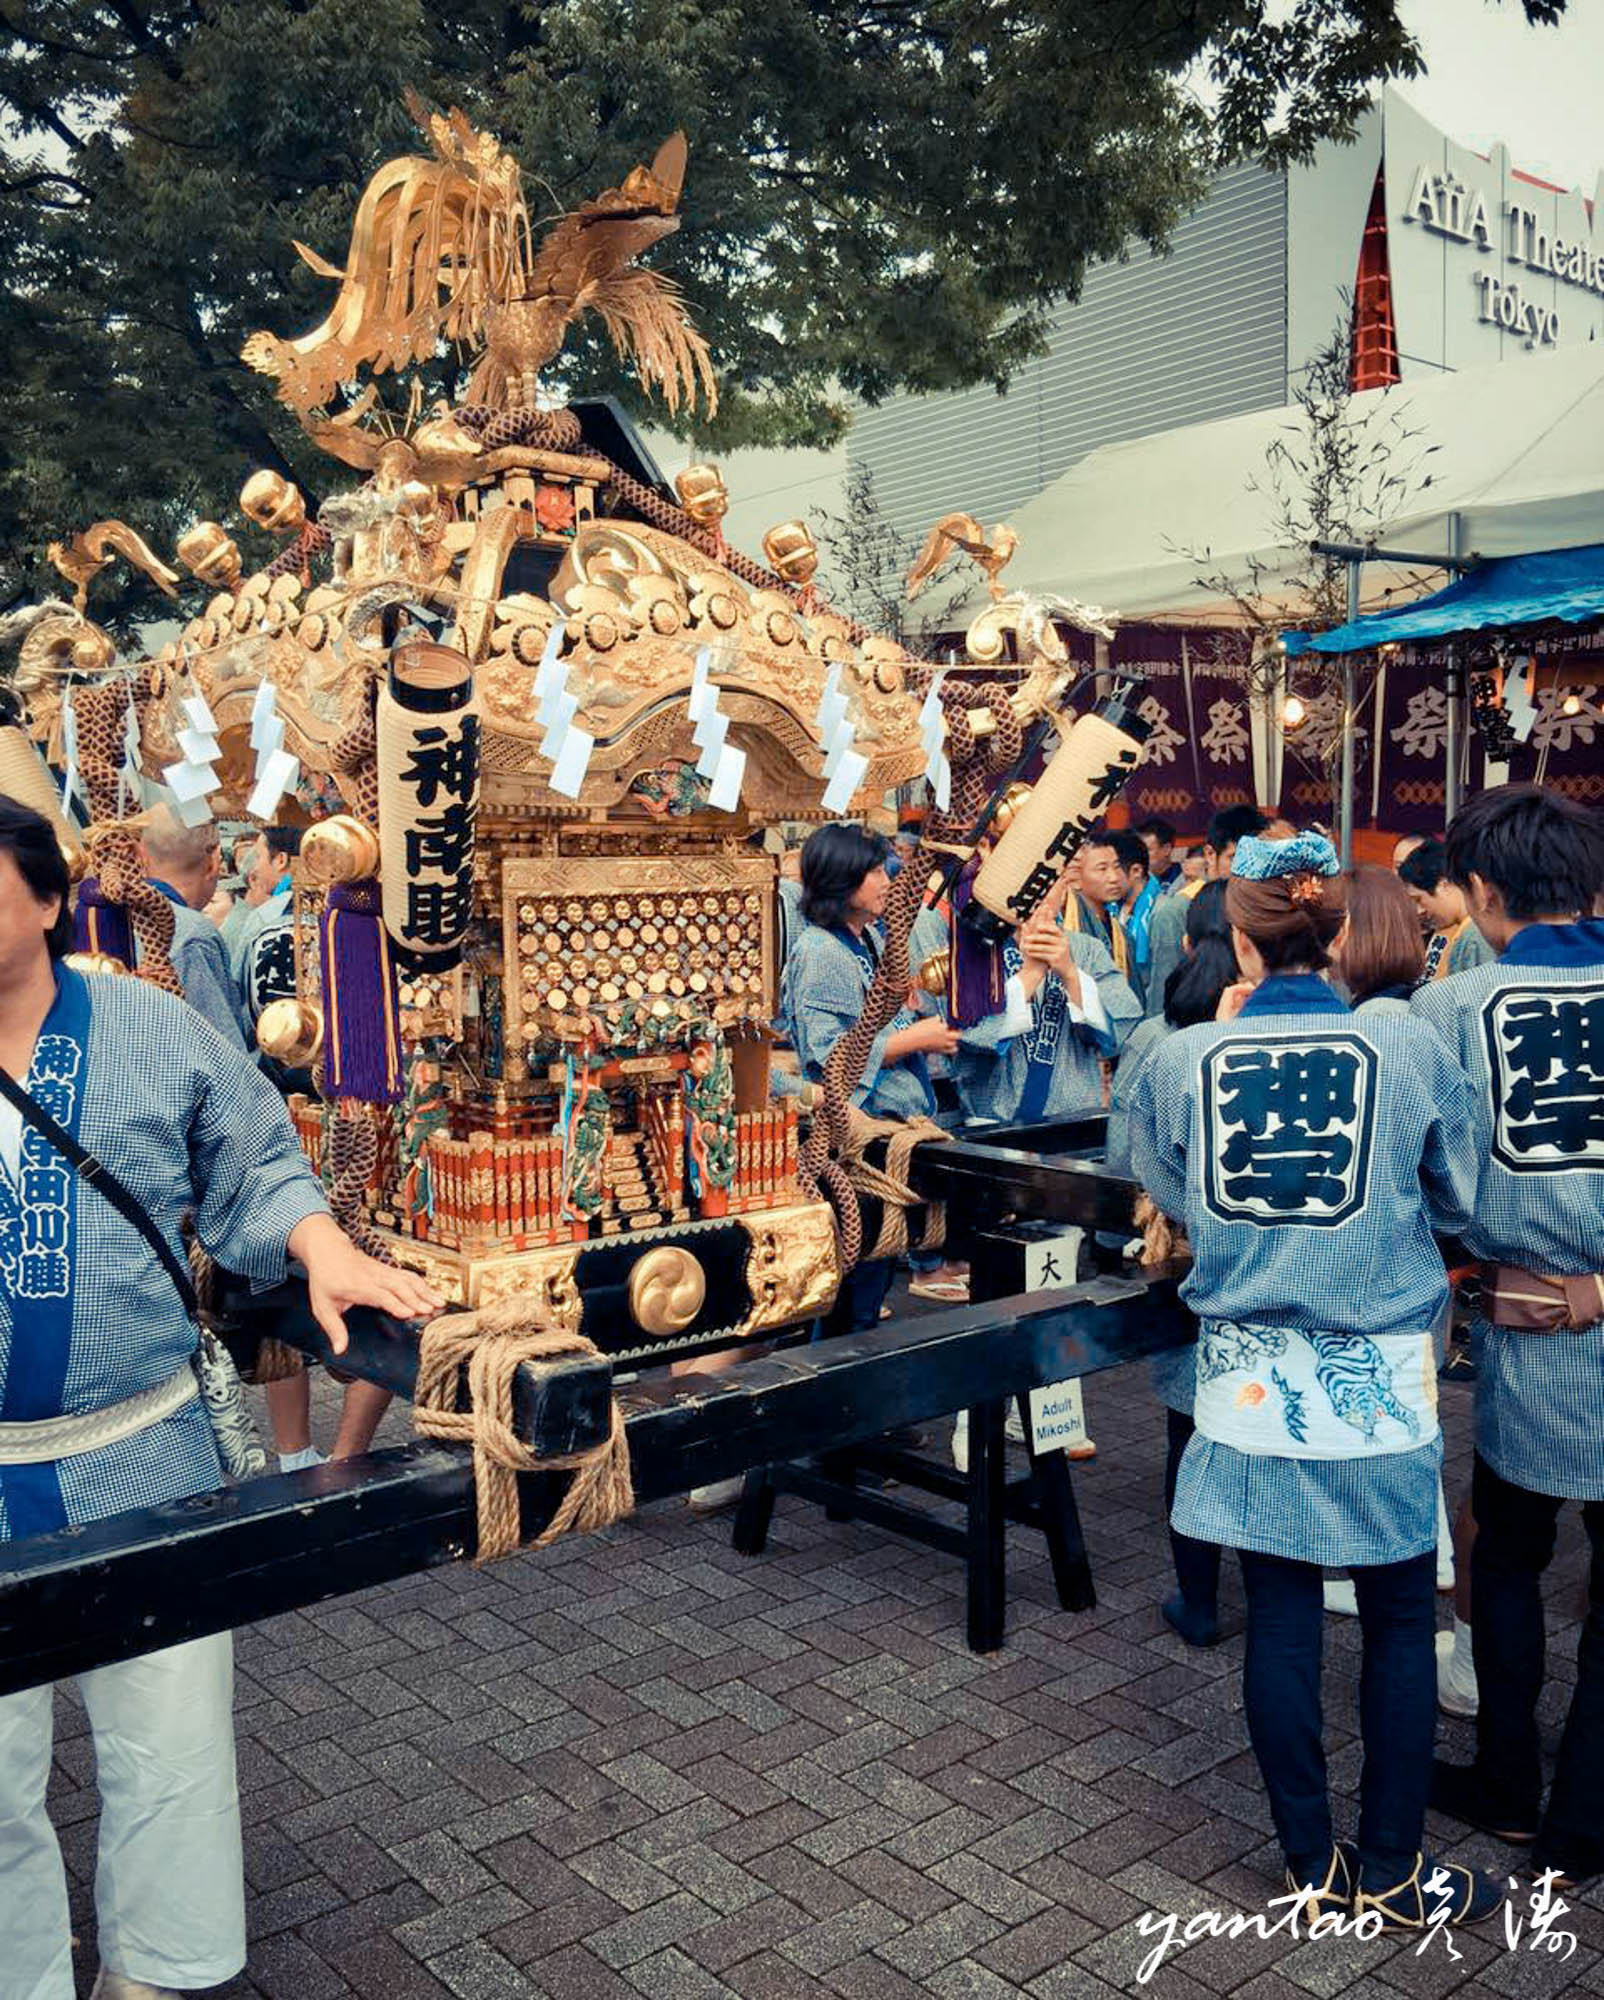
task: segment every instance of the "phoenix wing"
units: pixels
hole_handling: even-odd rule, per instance
[[[362,193],[344,266],[334,266],[300,243],[294,246],[313,271],[339,281],[340,289],[326,318],[307,334],[289,341],[263,331],[249,338],[242,353],[249,366],[277,378],[279,399],[302,414],[322,405],[364,365],[378,374],[429,358],[441,337],[477,342],[489,303],[521,292],[530,260],[528,221],[516,164],[488,137],[476,133],[457,109],[443,117],[428,113],[410,92],[408,102],[430,139],[435,157],[403,156],[382,166]]]
[[[964,513],[950,513],[936,522],[929,532],[924,545],[907,578],[907,596],[910,601],[925,589],[939,569],[960,549],[975,555],[984,547],[984,529],[975,518]]]

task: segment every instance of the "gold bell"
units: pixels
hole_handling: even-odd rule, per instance
[[[321,1009],[297,998],[272,1001],[264,1008],[257,1022],[256,1037],[260,1049],[271,1058],[291,1068],[307,1067],[317,1060],[323,1045],[324,1022]]]
[[[714,531],[728,510],[729,496],[719,469],[713,464],[699,463],[691,466],[675,477],[675,486],[683,511],[698,525]]]
[[[799,587],[808,584],[818,568],[819,553],[811,533],[803,521],[795,520],[779,524],[766,532],[761,540],[764,556],[770,566],[785,582]]]
[[[192,574],[212,588],[232,591],[240,579],[242,564],[239,548],[218,523],[203,521],[194,524],[179,537],[176,547],[178,558]]]
[[[127,975],[130,969],[116,957],[97,951],[90,950],[66,954],[62,962],[72,969],[84,975]]]
[[[990,825],[993,832],[1000,835],[1004,833],[1032,794],[1032,786],[1023,782],[1016,782],[1006,789],[995,808]]]
[[[379,845],[377,835],[363,821],[351,815],[339,814],[313,825],[303,837],[299,855],[303,871],[310,883],[323,887],[373,877],[379,868]]]
[[[950,950],[942,950],[933,954],[922,963],[917,974],[917,982],[922,991],[935,996],[940,996],[946,992],[950,974],[951,961]]]
[[[305,503],[299,487],[275,471],[263,469],[251,475],[240,492],[241,511],[254,523],[274,533],[298,534],[306,523]]]

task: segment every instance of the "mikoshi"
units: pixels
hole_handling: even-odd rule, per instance
[[[125,658],[87,611],[93,577],[120,556],[172,593],[180,579],[127,525],[99,521],[51,549],[75,597],[37,607],[22,639],[14,709],[0,720],[0,783],[50,808],[97,921],[97,964],[171,986],[172,905],[144,880],[136,849],[142,802],[158,784],[184,819],[310,820],[293,873],[293,989],[261,1013],[262,1048],[315,1078],[291,1112],[343,1225],[364,1247],[417,1269],[461,1309],[519,1301],[529,1323],[641,1359],[794,1327],[827,1309],[851,1263],[877,1243],[885,1175],[859,1173],[865,1142],[848,1102],[870,1039],[907,997],[912,919],[974,853],[996,802],[1055,731],[1058,740],[1025,810],[1017,794],[970,898],[977,928],[1007,928],[1034,909],[1140,761],[1145,728],[1107,676],[1083,712],[1065,628],[1111,632],[1095,608],[1004,593],[1010,530],[972,548],[992,587],[953,673],[830,609],[815,580],[820,554],[800,521],[771,528],[758,562],[723,540],[728,497],[716,466],[692,465],[667,489],[612,405],[561,406],[545,377],[572,325],[594,310],[621,355],[671,411],[716,399],[710,359],[671,282],[637,260],[674,230],[687,153],[683,137],[535,238],[516,161],[462,118],[416,107],[427,150],[382,166],[363,194],[343,264],[307,259],[338,288],[326,320],[298,339],[255,334],[244,354],[351,483],[316,510],[276,471],[243,479],[241,515],[283,545],[251,574],[225,526],[201,521],[178,539],[178,560],[212,595],[151,658]],[[804,1130],[803,1093],[774,1067],[776,860],[751,838],[769,825],[864,812],[923,775],[935,794],[925,837],[938,871],[903,870],[887,913],[887,948],[859,1030],[838,1043]],[[381,379],[428,362],[449,339],[475,361],[461,404],[381,406]],[[90,819],[81,838],[44,765],[48,758]],[[957,550],[981,533],[959,515],[940,525]]]

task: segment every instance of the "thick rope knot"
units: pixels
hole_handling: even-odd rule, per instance
[[[422,1330],[414,1404],[414,1430],[420,1435],[473,1446],[480,1564],[507,1554],[522,1546],[517,1474],[571,1469],[576,1475],[546,1529],[528,1546],[540,1549],[569,1531],[592,1532],[632,1512],[634,1499],[626,1433],[615,1399],[609,1435],[600,1445],[575,1453],[540,1458],[516,1436],[512,1427],[514,1382],[522,1363],[541,1365],[567,1355],[597,1356],[600,1350],[581,1334],[538,1324],[538,1306],[528,1297],[511,1297],[466,1313],[441,1315]],[[465,1368],[468,1408],[458,1408]]]
[[[876,1241],[866,1254],[870,1261],[900,1255],[910,1248],[932,1251],[945,1243],[945,1204],[927,1201],[908,1185],[908,1167],[916,1145],[948,1139],[950,1135],[931,1119],[920,1116],[905,1120],[875,1118],[849,1107],[847,1140],[839,1163],[857,1195],[870,1197],[881,1202],[881,1225]],[[908,1211],[918,1205],[926,1208],[925,1225],[919,1242],[911,1243],[908,1228]],[[866,1156],[867,1148],[879,1141],[885,1141],[884,1166],[874,1165]]]
[[[1140,1262],[1143,1268],[1154,1268],[1178,1259],[1191,1257],[1190,1248],[1182,1230],[1160,1211],[1146,1191],[1138,1195],[1133,1208],[1133,1220],[1142,1233],[1144,1246]]]

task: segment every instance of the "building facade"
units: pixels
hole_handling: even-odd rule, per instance
[[[1021,370],[1004,396],[987,386],[947,396],[900,396],[858,413],[846,449],[848,467],[870,472],[880,505],[902,532],[914,536],[942,512],[959,508],[992,520],[1021,505],[1095,447],[1288,403],[1305,364],[1338,330],[1351,340],[1354,387],[1376,387],[1423,372],[1456,371],[1604,338],[1604,204],[1520,174],[1500,147],[1484,160],[1425,120],[1397,91],[1386,90],[1350,145],[1324,145],[1306,168],[1274,173],[1252,164],[1227,171],[1159,257],[1142,251],[1089,271],[1080,300],[1055,311],[1048,351]]]

